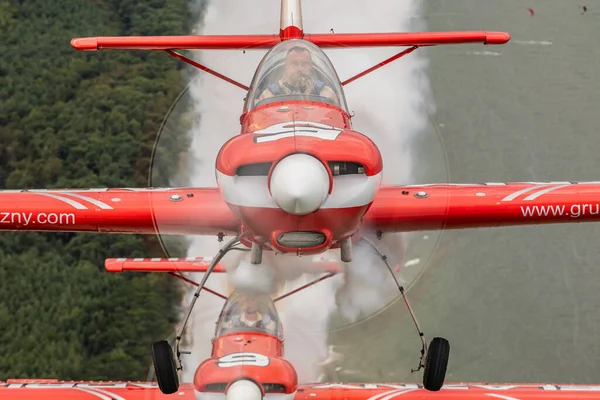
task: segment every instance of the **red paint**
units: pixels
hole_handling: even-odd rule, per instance
[[[577,184],[549,184],[545,186],[529,183],[510,183],[503,186],[471,185],[467,186],[442,185],[415,187],[384,187],[377,194],[371,208],[366,214],[364,220],[365,224],[384,231],[406,231],[437,230],[520,225],[533,225],[551,223],[571,223],[600,221],[600,213],[596,213],[600,206],[600,183],[587,184],[583,183]],[[509,201],[503,199],[521,190],[538,187]],[[549,188],[556,188],[534,199],[524,200],[529,196]],[[427,192],[428,198],[416,198],[415,194],[420,191]],[[534,212],[535,216],[523,216],[526,211]],[[543,210],[549,215],[536,215]],[[403,190],[409,194],[403,195]]]
[[[73,193],[104,203],[104,209],[85,200],[52,191],[46,192],[54,196],[59,196],[62,200],[31,191],[10,192],[0,191],[0,230],[53,231],[152,234],[166,234],[181,235],[196,234],[215,235],[219,232],[235,233],[239,230],[239,222],[226,205],[219,190],[215,188],[184,188],[165,191],[146,189],[110,189],[103,191],[90,191],[82,189]],[[77,209],[65,201],[75,202],[86,209]],[[176,194],[183,200],[174,202],[168,199]],[[48,223],[49,217],[51,222],[56,218],[56,223]]]
[[[299,39],[303,38],[304,35],[302,30],[299,28],[295,26],[289,26],[281,30],[280,28],[280,37],[282,40]]]
[[[396,390],[395,396],[389,396],[389,400],[464,400],[488,400],[492,398],[512,398],[522,400],[538,400],[542,399],[563,400],[573,399],[590,400],[600,398],[600,387],[588,385],[567,385],[517,384],[461,383],[449,383],[437,393],[429,392],[415,384],[369,384],[324,384],[299,384],[293,400],[306,400],[310,399],[323,400],[338,399],[363,400],[387,393]],[[106,392],[131,400],[167,400],[176,397],[183,400],[196,400],[193,384],[182,384],[176,395],[163,395],[154,382],[58,382],[53,384],[13,384],[9,389],[8,382],[0,382],[0,399],[23,400],[48,400],[52,399],[71,400],[88,400],[102,397],[97,394],[106,396]]]

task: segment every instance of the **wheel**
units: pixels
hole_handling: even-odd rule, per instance
[[[438,337],[432,339],[427,352],[423,377],[423,384],[425,388],[430,391],[439,391],[444,383],[449,358],[450,346],[448,340]]]
[[[152,347],[152,353],[153,363],[157,379],[158,385],[162,393],[167,394],[171,394],[177,392],[179,385],[179,380],[173,350],[167,341],[164,340],[153,343]]]

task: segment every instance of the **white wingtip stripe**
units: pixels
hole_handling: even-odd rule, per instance
[[[499,394],[490,393],[486,393],[487,396],[493,397],[505,400],[521,400],[518,398],[512,397]]]
[[[89,208],[80,203],[68,198],[48,193],[36,192],[32,192],[40,195],[50,197],[64,202],[70,205],[79,210],[87,209]]]
[[[534,193],[524,198],[525,201],[529,201],[533,200],[542,195],[555,190],[570,186],[569,184],[563,184],[565,185],[561,185],[548,188],[545,189]]]
[[[103,400],[111,400],[111,397],[109,397],[103,394],[90,389],[78,387],[75,387],[74,389],[88,393],[93,395]]]
[[[398,393],[396,392],[402,391],[399,389],[396,389],[388,391],[381,393],[380,393],[369,398],[366,400],[377,400],[388,395]]]
[[[536,189],[538,189],[548,185],[535,185],[537,186],[532,186],[518,191],[511,194],[502,199],[501,201],[511,201],[521,195]]]
[[[97,392],[102,393],[111,397],[108,397],[112,400],[126,400],[124,397],[117,395],[114,393],[103,389],[97,388],[92,389]]]
[[[59,192],[60,194],[75,197],[89,202],[97,206],[102,209],[114,209],[111,206],[98,200],[85,196],[75,193]]]

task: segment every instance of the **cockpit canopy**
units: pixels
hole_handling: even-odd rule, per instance
[[[260,294],[247,294],[234,291],[229,297],[223,308],[218,321],[216,329],[216,336],[237,332],[261,332],[271,334],[283,339],[281,322],[274,304],[272,300],[268,295]]]
[[[319,47],[307,41],[299,39],[295,39],[282,42],[273,47],[264,57],[259,65],[252,81],[245,105],[245,110],[250,111],[258,106],[282,100],[306,100],[332,104],[337,106],[348,112],[343,90],[336,72],[329,59]]]

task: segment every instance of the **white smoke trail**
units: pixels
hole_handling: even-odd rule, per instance
[[[384,183],[410,183],[412,163],[410,155],[411,141],[427,128],[427,114],[422,105],[429,102],[429,89],[424,69],[427,63],[418,51],[350,84],[346,90],[348,104],[355,113],[354,128],[372,138],[382,151],[385,167]],[[322,282],[284,300],[278,306],[284,325],[286,340],[286,356],[297,369],[300,381],[316,381],[320,374],[318,363],[327,356],[327,328],[329,317],[335,308],[334,292],[338,291],[337,299],[345,316],[354,318],[361,312],[372,312],[391,300],[397,294],[381,262],[366,250],[356,248],[354,264],[348,266],[342,290],[338,290],[341,281],[330,280]],[[243,103],[244,91],[208,75],[203,75],[190,87],[198,120],[193,129],[192,151],[195,157],[192,169],[192,186],[216,187],[214,168],[217,151],[226,140],[239,133],[238,119]],[[361,1],[305,0],[302,5],[305,32],[328,32],[333,28],[335,32],[374,32],[419,30],[415,25],[421,2],[392,0],[373,3]],[[237,0],[214,0],[208,4],[204,18],[194,30],[198,34],[277,33],[279,28],[279,0],[263,1],[259,4]],[[193,337],[192,347],[193,354],[184,360],[183,382],[191,382],[195,366],[210,355],[210,339],[214,333],[214,324],[224,301],[206,293],[200,297],[187,330]],[[194,58],[212,68],[247,85],[264,52],[207,51],[197,53]],[[327,51],[342,81],[394,54],[398,49],[347,49]],[[283,271],[303,271],[309,268],[311,259],[272,255],[266,252],[262,262]],[[214,238],[194,237],[188,252],[189,256],[214,256],[220,247]],[[391,236],[384,239],[401,263],[401,236]],[[225,292],[227,284],[226,277],[213,275],[209,280],[209,287]],[[306,283],[312,277],[296,273],[295,280],[286,282],[285,292]],[[226,268],[237,267],[241,259],[238,253],[230,254],[225,259]],[[339,250],[324,256],[339,260]]]

